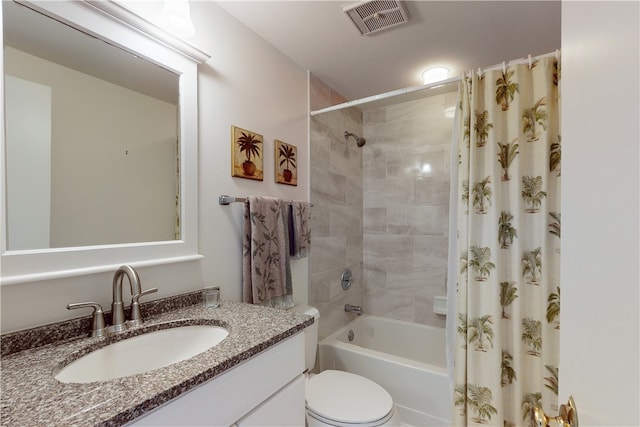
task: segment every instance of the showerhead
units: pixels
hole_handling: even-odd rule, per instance
[[[361,148],[362,147],[366,144],[366,140],[364,137],[360,137],[355,134],[345,131],[344,135],[346,140],[348,141],[348,139],[350,136],[354,138],[356,141],[357,146]]]

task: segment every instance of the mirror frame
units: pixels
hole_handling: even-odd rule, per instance
[[[209,55],[158,27],[149,21],[133,13],[113,0],[55,1],[37,1],[15,0],[19,3],[154,63],[179,75],[180,147],[180,181],[181,209],[180,240],[49,249],[7,251],[7,234],[4,118],[0,120],[0,186],[2,193],[0,200],[1,230],[0,285],[7,285],[113,271],[124,263],[139,267],[197,260],[203,258],[198,252],[198,129],[197,93],[198,65],[209,59]],[[0,82],[0,117],[4,117],[4,78]],[[4,77],[4,57],[0,56],[0,68]],[[4,34],[0,30],[0,40],[4,47]],[[2,11],[0,7],[0,26],[2,21]]]

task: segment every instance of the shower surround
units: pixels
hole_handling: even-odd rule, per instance
[[[456,92],[450,92],[364,111],[363,133],[369,143],[364,147],[363,170],[363,271],[364,289],[363,302],[366,313],[395,319],[441,327],[445,327],[445,317],[433,313],[433,296],[446,296],[446,288],[451,142],[453,118],[445,116],[445,110],[455,108]]]
[[[309,303],[320,310],[319,334],[320,340],[348,323],[355,315],[344,312],[344,304],[362,305],[364,313],[440,327],[445,327],[445,317],[434,314],[432,307],[433,296],[446,295],[445,285],[447,264],[450,144],[453,120],[444,116],[444,110],[455,105],[455,91],[420,99],[362,111],[354,107],[311,116],[310,147],[312,220]],[[346,101],[339,94],[312,75],[310,81],[312,111]],[[340,285],[340,275],[345,268],[350,268],[354,275],[352,288],[345,292]],[[352,132],[367,138],[366,146],[359,148],[353,141],[345,142],[344,131]]]
[[[319,337],[323,338],[352,320],[355,315],[344,312],[344,305],[349,304],[361,306],[363,302],[363,280],[362,273],[363,245],[363,200],[362,173],[363,151],[352,140],[347,144],[343,133],[347,130],[362,136],[362,114],[357,108],[348,108],[311,117],[310,153],[311,157],[311,201],[313,205],[311,221],[311,241],[309,303],[320,310]],[[312,109],[318,109],[345,101],[342,97],[319,80],[312,77],[311,82]],[[340,283],[341,274],[346,267],[353,272],[353,284],[347,292],[343,290]]]

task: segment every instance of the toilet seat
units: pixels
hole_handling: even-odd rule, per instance
[[[323,417],[307,409],[307,417],[315,420],[319,421],[321,426],[342,427],[375,427],[386,426],[388,421],[390,421],[393,417],[393,413],[389,413],[387,416],[382,419],[373,422],[361,423],[345,423]],[[307,425],[313,426],[318,424],[311,423]]]
[[[393,400],[387,391],[376,383],[364,377],[346,372],[333,370],[327,370],[310,378],[306,385],[306,405],[309,416],[329,425],[340,426],[374,427],[383,424],[393,417]]]

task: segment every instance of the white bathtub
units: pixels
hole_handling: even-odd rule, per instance
[[[445,329],[373,316],[363,315],[319,342],[320,370],[337,369],[361,375],[378,383],[386,389],[392,396],[401,420],[404,424],[415,426],[450,426],[451,402],[445,352]],[[353,331],[353,341],[348,341],[349,331]]]

